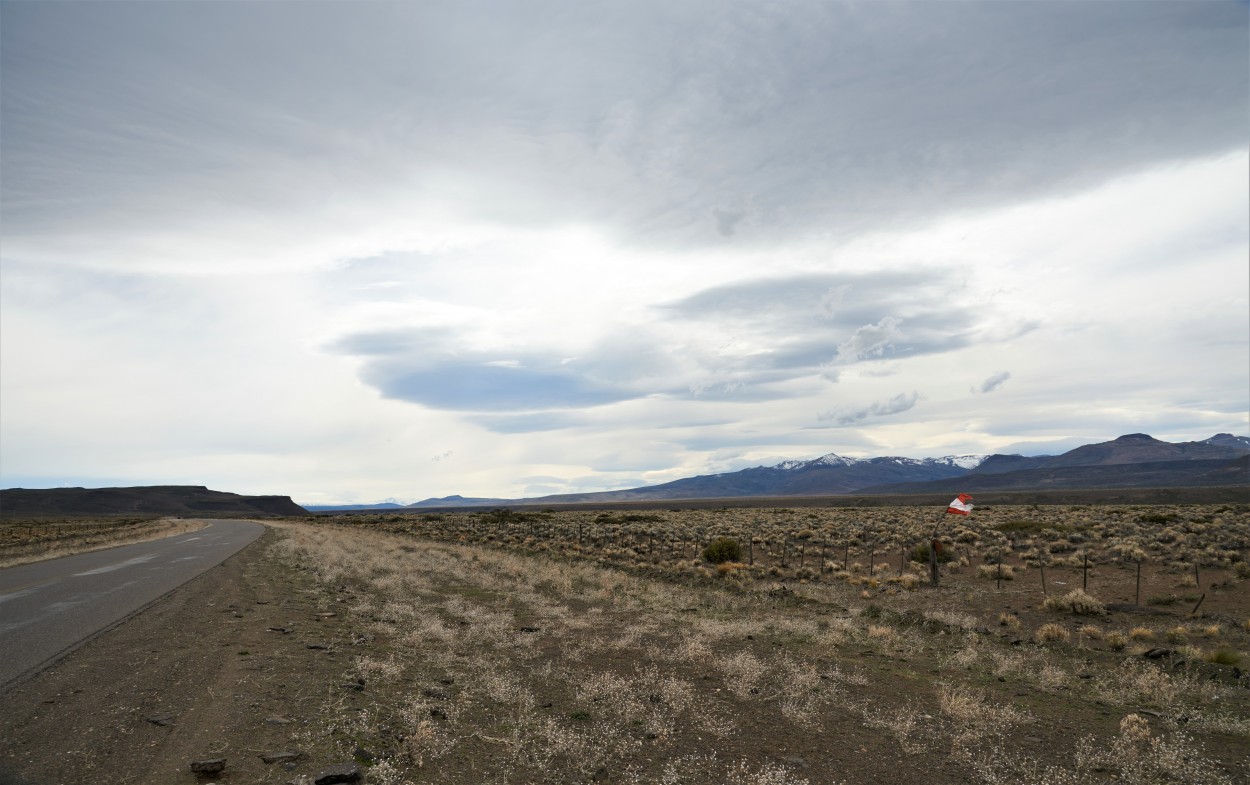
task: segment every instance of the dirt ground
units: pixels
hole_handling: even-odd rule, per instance
[[[345,670],[339,645],[344,634],[342,617],[317,615],[333,611],[330,604],[308,577],[267,556],[267,547],[277,535],[271,529],[255,544],[166,597],[126,623],[97,638],[48,669],[0,696],[0,783],[40,785],[91,783],[193,783],[190,761],[226,757],[229,775],[222,782],[282,782],[294,776],[282,763],[264,764],[259,755],[289,750],[293,730],[304,726]],[[304,772],[324,762],[304,757],[293,769]]]
[[[1169,646],[1164,631],[1185,622],[1198,643],[1202,626],[1187,619],[1189,600],[1095,617],[1057,615],[1038,610],[1037,571],[1021,572],[1001,590],[971,574],[949,576],[940,589],[861,601],[858,588],[690,586],[562,560],[338,526],[289,523],[271,527],[262,540],[0,697],[0,783],[16,785],[251,783],[310,783],[333,766],[355,764],[368,783],[646,782],[751,785],[926,782],[953,783],[1250,782],[1250,689],[1233,667],[1146,660],[1146,648]],[[1206,623],[1241,641],[1247,608],[1245,585],[1213,574]],[[1104,566],[1090,575],[1091,590],[1109,602],[1131,599],[1135,576]],[[1080,628],[1125,629],[1144,622],[1159,639],[1134,639],[1118,652]],[[1162,572],[1149,578],[1150,595],[1187,594],[1186,576]],[[1050,621],[1074,635],[1068,643],[1037,644],[1029,633]],[[1047,570],[1054,589],[1080,584],[1080,572]],[[218,774],[193,775],[191,762],[225,758]],[[1020,626],[998,625],[999,614],[1014,611]]]

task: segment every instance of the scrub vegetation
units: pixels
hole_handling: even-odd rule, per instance
[[[1026,507],[979,509],[968,519],[905,508],[658,510],[644,514],[570,511],[362,515],[283,523],[272,555],[313,579],[324,599],[349,616],[342,683],[361,685],[364,699],[336,689],[294,740],[301,748],[364,761],[371,782],[828,783],[874,781],[1089,783],[1230,783],[1250,780],[1250,689],[1236,664],[1250,645],[1249,510],[1244,504],[1169,507]],[[932,585],[929,564],[914,560],[917,545],[935,539],[948,557]],[[733,558],[710,546],[724,539],[741,546]],[[1146,596],[1178,595],[1172,606],[1146,605]]]
[[[0,518],[0,568],[155,539],[196,530],[204,526],[202,521],[167,518],[126,516],[107,518],[26,519],[16,518]]]

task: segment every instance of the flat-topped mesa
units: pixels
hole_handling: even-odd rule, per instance
[[[264,517],[307,515],[307,511],[295,503],[289,496],[273,495],[249,496],[211,490],[204,486],[138,486],[134,487],[27,489],[17,488],[0,491],[0,515],[7,517],[83,516],[136,514],[149,515]]]

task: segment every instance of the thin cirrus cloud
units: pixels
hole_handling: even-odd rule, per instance
[[[836,426],[845,426],[861,422],[870,418],[887,417],[905,412],[913,408],[921,397],[917,390],[910,393],[900,393],[884,401],[875,401],[868,406],[855,409],[843,410],[832,410],[819,414],[817,418],[818,422],[830,422]]]
[[[972,391],[982,393],[982,394],[992,392],[1000,388],[1007,381],[1011,378],[1011,373],[1004,371],[993,375],[984,380],[979,387],[974,387]]]

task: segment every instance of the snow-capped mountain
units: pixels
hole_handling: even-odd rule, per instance
[[[918,459],[893,456],[869,459],[859,459],[837,455],[836,453],[830,453],[815,459],[809,460],[786,460],[772,467],[783,471],[798,471],[823,466],[851,466],[856,464],[886,461],[905,466],[915,466],[919,467],[940,465],[954,467],[967,471],[975,468],[985,461],[988,456],[982,455],[963,455]]]
[[[853,458],[830,453],[811,460],[792,460],[730,472],[686,478],[658,485],[605,492],[557,495],[525,500],[443,498],[427,500],[409,507],[476,506],[508,504],[634,502],[688,499],[841,495],[853,493],[894,494],[1037,488],[1244,486],[1250,482],[1250,438],[1221,434],[1201,442],[1165,443],[1143,434],[1128,434],[1113,441],[1079,447],[1058,456],[984,455],[956,455],[921,459],[896,456]]]

